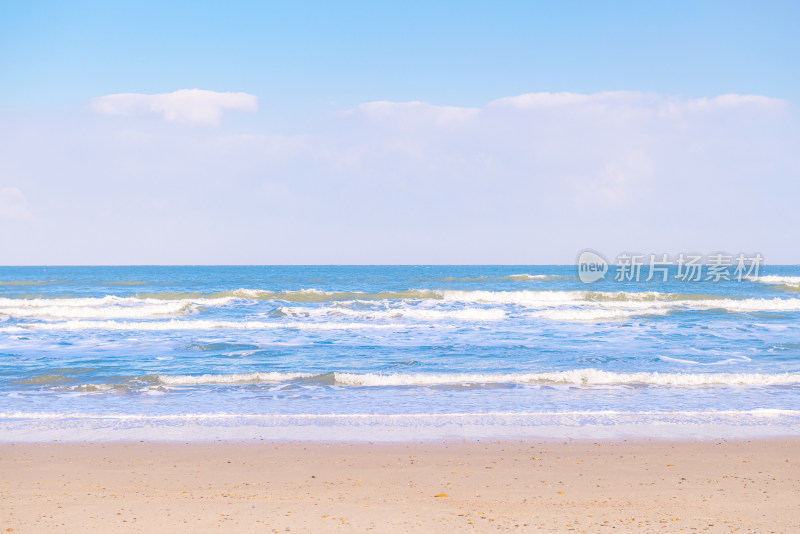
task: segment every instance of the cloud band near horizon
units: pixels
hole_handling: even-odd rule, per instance
[[[304,132],[276,135],[267,114],[254,116],[245,133],[219,120],[227,110],[256,111],[257,97],[243,93],[185,90],[159,95],[108,95],[91,101],[94,111],[121,116],[113,122],[88,114],[75,121],[0,125],[0,138],[8,153],[0,161],[0,216],[17,230],[4,232],[1,243],[17,263],[482,263],[566,263],[582,248],[652,252],[738,250],[762,252],[769,261],[800,261],[785,241],[785,229],[800,227],[800,213],[793,204],[800,193],[800,124],[796,108],[786,101],[758,95],[725,95],[697,98],[628,91],[588,94],[539,92],[496,99],[480,107],[438,105],[422,102],[369,102],[317,118]],[[221,125],[217,128],[163,128],[162,121]],[[125,119],[134,113],[160,117],[157,122]]]

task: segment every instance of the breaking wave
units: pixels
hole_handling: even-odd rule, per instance
[[[765,276],[747,278],[751,281],[775,286],[782,289],[792,292],[800,292],[800,276],[780,276],[771,275]]]
[[[302,378],[309,378],[315,376],[314,374],[304,373],[262,372],[255,373],[233,374],[219,375],[207,374],[195,376],[193,375],[157,375],[156,378],[160,384],[169,385],[222,385],[245,384],[272,383],[277,383],[295,380]]]
[[[117,319],[122,318],[134,319],[154,317],[162,317],[186,315],[198,311],[199,306],[209,303],[201,299],[195,300],[161,301],[150,299],[126,298],[109,296],[100,298],[25,299],[0,298],[0,315],[21,318],[60,319],[70,318],[74,319],[95,318]],[[224,302],[212,302],[217,305]]]
[[[800,384],[800,373],[762,374],[716,373],[666,373],[650,372],[618,373],[592,369],[532,373],[463,373],[363,374],[334,372],[321,374],[299,373],[262,372],[230,374],[182,375],[156,375],[158,383],[166,385],[192,385],[255,384],[269,382],[287,382],[292,380],[317,378],[320,383],[345,386],[429,386],[471,384],[516,384],[589,386],[608,385],[637,385],[683,387],[710,386],[756,386]]]
[[[400,319],[432,322],[448,320],[473,321],[501,321],[516,311],[506,306],[528,308],[530,317],[559,321],[613,321],[631,317],[661,315],[680,311],[717,310],[736,313],[800,311],[800,298],[733,298],[714,295],[649,292],[550,291],[532,290],[508,291],[411,290],[392,292],[325,292],[312,289],[288,292],[272,292],[250,288],[209,294],[159,293],[132,297],[68,298],[36,299],[0,298],[0,318],[31,319],[62,322],[20,324],[16,327],[58,330],[105,329],[112,330],[185,330],[290,328],[321,329],[375,328],[386,325],[334,322],[317,324],[268,322],[260,320],[261,313],[240,321],[220,320],[174,320],[184,316],[200,313],[206,308],[223,307],[246,300],[267,300],[305,304],[332,303],[326,307],[280,306],[271,312],[272,316],[327,318],[341,317],[367,321]],[[382,302],[382,309],[352,309],[341,304]],[[441,302],[436,310],[420,304],[425,299]],[[473,304],[493,306],[454,309],[453,304]],[[163,319],[158,322],[137,322],[146,319]]]

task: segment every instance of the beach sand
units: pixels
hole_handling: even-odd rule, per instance
[[[800,532],[800,439],[680,442],[656,441],[616,442],[453,442],[376,444],[314,443],[174,444],[153,442],[68,444],[0,444],[0,532],[365,532]]]

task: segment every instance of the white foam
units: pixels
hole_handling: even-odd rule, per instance
[[[230,419],[259,419],[267,417],[276,419],[303,420],[326,419],[330,420],[367,419],[377,418],[401,420],[406,419],[424,419],[486,417],[512,417],[581,416],[726,416],[752,415],[769,417],[783,415],[800,417],[800,410],[759,408],[750,410],[715,410],[701,411],[693,410],[671,411],[635,411],[601,410],[550,411],[536,412],[487,412],[471,413],[455,412],[433,413],[334,413],[312,414],[308,413],[292,414],[231,413],[227,412],[170,414],[102,413],[74,412],[0,412],[0,419],[103,419],[168,421]]]
[[[282,382],[315,376],[314,374],[306,373],[259,372],[255,373],[250,373],[219,375],[203,374],[205,375],[157,375],[158,380],[161,384],[174,386],[181,385],[225,385]]]
[[[472,303],[519,306],[532,309],[534,317],[562,321],[601,321],[681,311],[717,309],[732,312],[785,312],[800,311],[800,298],[757,298],[741,299],[685,294],[649,292],[533,291],[447,291],[413,290],[390,293],[328,293],[307,289],[291,292],[291,299],[315,303],[337,300],[350,303],[383,301],[384,308],[376,310],[350,309],[332,306],[317,308],[287,307],[282,309],[290,315],[326,316],[339,315],[365,320],[404,318],[432,322],[448,320],[473,321],[498,321],[506,318],[509,310],[498,308],[433,309],[409,304],[424,302],[419,299],[435,299],[445,305],[449,303]],[[290,300],[288,295],[241,289],[211,298],[155,298],[121,297],[42,299],[0,299],[0,317],[7,317],[49,320],[70,319],[143,319],[185,316],[199,311],[201,307],[225,306],[244,298],[281,295]],[[321,329],[363,328],[367,326],[354,323],[286,324],[278,324],[255,321],[234,322],[230,321],[162,322],[135,323],[119,322],[64,321],[50,326],[27,324],[19,326],[59,330],[103,329],[120,330],[174,330],[295,328]]]
[[[527,314],[532,317],[561,321],[589,322],[610,321],[619,320],[632,317],[651,315],[662,315],[671,311],[667,308],[648,307],[644,309],[638,310],[604,309],[564,309],[546,310]]]
[[[565,384],[584,385],[642,385],[686,387],[693,386],[728,385],[755,385],[759,386],[772,385],[800,384],[800,373],[764,374],[746,374],[724,373],[710,374],[702,373],[660,373],[656,372],[618,373],[603,371],[595,369],[582,369],[566,371],[537,373],[481,374],[462,373],[400,374],[383,375],[379,374],[357,374],[335,373],[336,382],[345,385],[380,386],[470,384],[493,383]]]
[[[419,299],[441,299],[440,292],[425,290],[383,291],[375,293],[369,293],[358,291],[342,291],[336,292],[324,291],[312,288],[284,291],[274,291],[259,289],[240,288],[235,290],[215,293],[208,297],[217,298],[231,297],[256,300],[279,300],[293,302],[317,303],[330,301],[377,300],[381,301],[390,300]],[[152,294],[151,297],[174,298],[176,294],[167,293],[165,294]]]
[[[774,298],[770,299],[760,298],[762,299],[725,299],[721,301],[698,301],[695,305],[699,307],[724,309],[728,311],[743,312],[772,311],[800,311],[800,299],[793,298],[789,299]]]
[[[773,285],[782,285],[796,287],[800,287],[800,276],[783,276],[767,275],[769,276],[751,277],[747,278],[748,280],[761,283]]]
[[[730,312],[779,312],[800,311],[800,298],[760,298],[738,299],[697,295],[650,292],[602,292],[568,291],[446,291],[442,294],[446,300],[461,302],[471,302],[491,304],[513,304],[539,310],[528,314],[534,317],[560,321],[609,321],[638,316],[653,315],[661,315],[677,311],[706,310],[718,309]]]
[[[655,292],[651,291],[639,292],[561,291],[522,290],[518,291],[462,291],[448,290],[441,293],[445,300],[461,302],[496,303],[522,305],[532,307],[547,307],[560,305],[589,303],[611,307],[634,305],[647,306],[700,301],[703,296]]]
[[[508,412],[423,414],[257,414],[211,413],[166,415],[13,412],[0,413],[0,442],[93,441],[97,442],[129,440],[176,441],[205,442],[223,440],[290,440],[392,442],[450,439],[617,439],[644,438],[668,440],[797,436],[800,428],[800,412],[792,410],[754,410],[750,411],[701,411],[627,412],[607,411],[520,413]]]
[[[712,386],[760,386],[800,384],[800,373],[760,374],[732,373],[664,373],[652,372],[618,373],[592,369],[531,373],[430,373],[382,374],[368,373],[362,374],[334,372],[332,378],[333,384],[347,386],[427,386],[477,384],[521,384],[595,386],[600,385],[639,385],[681,387]],[[255,372],[251,373],[204,375],[199,376],[183,375],[176,376],[158,375],[159,382],[167,385],[186,384],[198,385],[205,384],[252,384],[264,382],[279,382],[318,376],[322,379],[329,375],[302,373]]]
[[[342,307],[327,307],[319,308],[297,307],[282,307],[278,310],[289,316],[345,316],[363,319],[388,319],[409,318],[419,320],[444,320],[453,319],[465,321],[498,321],[506,318],[506,312],[501,309],[481,309],[437,310],[417,308],[396,308],[380,310],[358,310]]]
[[[717,309],[732,312],[746,313],[751,312],[777,312],[800,311],[800,299],[775,299],[726,299],[692,300],[664,302],[655,301],[639,302],[592,302],[580,303],[572,302],[567,305],[529,313],[528,315],[534,317],[560,321],[590,322],[597,321],[611,321],[634,317],[665,314],[678,311],[707,310]]]
[[[15,307],[6,307],[0,308],[0,314],[6,314],[11,317],[22,318],[31,318],[52,319],[73,318],[77,319],[86,318],[128,318],[128,319],[183,315],[197,311],[196,304],[177,301],[154,305],[146,305],[133,307],[113,306],[100,308],[94,307],[59,306]]]
[[[7,316],[19,318],[60,319],[68,318],[75,319],[97,318],[102,319],[117,319],[121,318],[136,319],[186,315],[198,311],[199,306],[217,306],[230,303],[233,298],[217,299],[184,299],[167,301],[155,299],[144,299],[129,297],[108,296],[99,298],[18,299],[0,298],[0,316]]]
[[[503,278],[520,281],[549,281],[561,279],[568,279],[573,278],[569,276],[559,275],[538,274],[534,275],[522,273],[523,274],[513,274]]]
[[[48,323],[28,323],[15,326],[0,328],[0,332],[21,332],[29,329],[42,330],[79,331],[83,330],[148,331],[212,330],[258,330],[281,329],[320,330],[394,329],[399,328],[425,328],[431,326],[426,324],[382,324],[349,322],[349,323],[336,322],[324,323],[244,321],[240,322],[208,320],[170,320],[168,321],[142,321],[138,322],[116,321],[68,321]]]
[[[752,358],[742,355],[737,357],[711,362],[700,362],[693,360],[677,358],[662,355],[658,358],[663,361],[669,361],[677,363],[692,365],[702,365],[706,366],[717,365],[724,365],[734,363],[750,362]]]
[[[442,292],[443,298],[450,301],[487,303],[515,304],[541,306],[572,302],[585,299],[587,292],[579,291],[570,292],[564,291],[535,291],[531,290],[515,291],[462,291],[448,290]]]

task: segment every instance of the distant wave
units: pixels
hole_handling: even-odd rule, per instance
[[[575,279],[573,276],[550,274],[525,274],[524,273],[497,277],[489,276],[457,277],[448,276],[431,279],[430,280],[451,282],[460,281],[466,281],[470,282],[475,281],[503,280],[526,281],[549,281]]]
[[[664,293],[651,291],[639,292],[625,292],[526,290],[509,291],[414,289],[401,291],[363,292],[330,292],[313,289],[279,292],[257,289],[242,289],[210,293],[184,292],[145,293],[130,297],[108,296],[97,298],[0,298],[0,307],[19,307],[42,308],[58,306],[98,308],[116,306],[140,306],[146,304],[154,305],[168,301],[212,306],[229,304],[236,299],[269,300],[310,304],[343,301],[390,301],[413,300],[441,300],[465,302],[505,303],[527,305],[544,305],[584,301],[589,302],[660,302],[726,300],[725,296],[687,293]]]
[[[768,284],[774,284],[793,285],[800,286],[800,276],[785,276],[767,275],[769,276],[752,277],[747,279],[753,281]]]
[[[18,280],[16,281],[0,281],[0,286],[40,286],[58,283],[58,281],[36,280]]]
[[[537,274],[535,275],[527,274],[513,274],[505,277],[501,277],[498,279],[504,279],[520,281],[550,281],[559,280],[572,279],[575,277],[563,275]]]
[[[800,276],[780,276],[770,275],[768,276],[752,277],[747,279],[754,282],[755,282],[777,286],[789,291],[796,292],[800,292]]]

